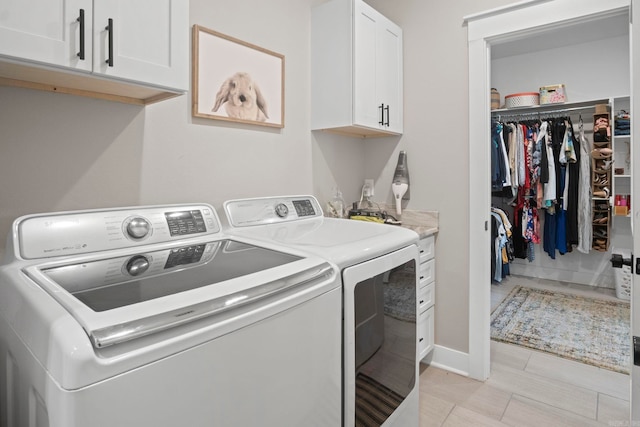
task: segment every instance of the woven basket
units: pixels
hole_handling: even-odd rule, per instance
[[[524,93],[520,93],[505,95],[505,107],[508,108],[526,107],[539,105],[539,92],[526,92]]]

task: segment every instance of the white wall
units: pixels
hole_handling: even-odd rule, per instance
[[[563,83],[566,89],[568,102],[580,102],[620,96],[628,96],[630,92],[629,65],[629,35],[622,37],[615,37],[572,45],[568,47],[548,49],[543,52],[515,55],[492,60],[491,65],[491,84],[501,92],[501,106],[505,95],[522,92],[537,92],[541,86]]]
[[[137,204],[140,199],[140,184],[144,133],[145,111],[140,107],[66,95],[0,86],[0,236],[6,236],[14,219],[22,214]]]

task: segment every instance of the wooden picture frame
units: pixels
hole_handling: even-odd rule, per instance
[[[284,128],[284,56],[260,47],[194,24],[193,29],[192,58],[193,64],[192,115],[196,117],[280,128]]]

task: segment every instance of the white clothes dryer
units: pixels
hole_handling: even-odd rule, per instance
[[[343,384],[343,425],[350,427],[355,425],[378,426],[418,426],[418,372],[416,320],[416,295],[419,263],[418,236],[415,232],[398,226],[324,217],[317,199],[312,196],[285,196],[232,200],[223,203],[229,226],[229,234],[276,244],[318,255],[334,264],[340,269],[343,288],[343,329],[344,351]]]
[[[215,209],[205,204],[123,208],[30,215],[16,219],[8,239],[7,260],[0,268],[0,414],[0,425],[7,427],[59,427],[292,426],[338,426],[341,419],[341,290],[337,268],[318,256],[267,242],[223,235]]]

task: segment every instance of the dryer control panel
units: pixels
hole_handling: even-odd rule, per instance
[[[106,250],[122,249],[150,244],[168,242],[190,237],[220,233],[220,223],[215,211],[210,205],[203,204],[183,205],[150,206],[97,210],[73,211],[46,214],[30,215],[19,218],[14,222],[13,233],[15,255],[27,259],[34,259],[83,254]]]
[[[312,196],[293,196],[273,197],[231,200],[224,203],[224,208],[230,224],[234,227],[240,227],[279,223],[311,218],[323,217],[323,212],[316,198]]]

